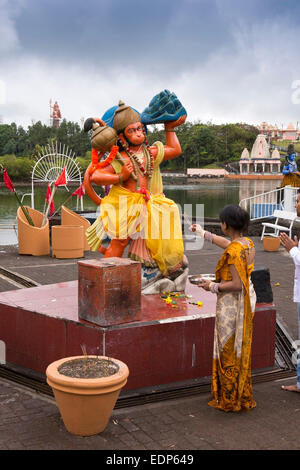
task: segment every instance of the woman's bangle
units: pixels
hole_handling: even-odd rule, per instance
[[[209,289],[211,292],[216,294],[219,293],[219,283],[211,282],[209,285]]]
[[[210,242],[212,243],[213,241],[213,233],[209,232],[210,231],[205,231],[204,235],[204,239],[205,239]]]
[[[119,176],[119,184],[122,184],[123,183],[123,179],[120,173]]]
[[[165,129],[165,132],[176,132],[175,129]]]

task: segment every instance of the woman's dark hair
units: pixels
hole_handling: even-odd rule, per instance
[[[247,211],[243,209],[238,205],[226,205],[221,211],[219,215],[220,221],[226,224],[227,227],[231,227],[236,230],[243,232],[247,230],[249,225],[250,217]]]

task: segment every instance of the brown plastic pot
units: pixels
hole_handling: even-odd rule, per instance
[[[40,212],[25,205],[34,224],[34,226],[30,225],[20,206],[17,211],[18,233],[18,250],[19,254],[38,256],[48,255],[50,253],[49,232],[49,224],[48,219],[44,226],[42,226],[43,218],[43,214]]]
[[[264,236],[263,238],[263,242],[264,250],[267,251],[278,251],[280,246],[280,237]]]
[[[129,372],[127,365],[119,360],[102,356],[87,356],[89,358],[93,358],[108,359],[118,365],[119,369],[116,373],[108,377],[92,378],[85,379],[69,377],[59,373],[58,369],[64,362],[76,359],[85,358],[86,356],[72,356],[74,357],[64,358],[51,363],[46,369],[47,382],[52,388],[62,419],[67,430],[72,434],[82,436],[88,436],[98,434],[104,430],[110,418],[112,412],[121,390],[125,386]]]
[[[84,231],[82,226],[78,225],[74,226],[68,225],[54,225],[51,230],[52,246],[52,257],[60,258],[64,259],[73,258],[80,258],[84,256]]]
[[[84,251],[89,251],[90,249],[85,232],[89,227],[91,225],[89,221],[85,218],[76,213],[68,208],[64,206],[62,206],[61,211],[61,225],[65,226],[67,225],[71,226],[75,226],[78,225],[83,227],[84,249]]]

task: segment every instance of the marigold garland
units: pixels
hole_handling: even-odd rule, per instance
[[[154,158],[152,154],[151,148],[148,142],[146,135],[145,128],[143,132],[145,139],[142,145],[143,152],[145,159],[145,167],[140,161],[136,154],[130,149],[128,144],[124,138],[119,138],[118,141],[123,148],[125,152],[130,159],[135,168],[139,170],[141,174],[150,178],[152,177],[154,169]],[[135,175],[137,179],[137,172],[135,171]]]
[[[104,160],[99,162],[99,154],[97,150],[93,148],[92,151],[92,164],[89,170],[90,175],[91,174],[97,169],[104,168],[107,166],[112,163],[112,162],[115,158],[119,150],[119,146],[112,146],[109,156]]]
[[[129,147],[125,149],[125,151],[131,160],[131,161],[134,160],[140,171],[144,176],[147,176],[151,178],[154,170],[154,161],[149,144],[148,146],[146,145],[143,149],[144,157],[146,154],[146,159],[145,163],[146,165],[146,169],[143,165],[139,160],[137,156],[129,148]],[[145,148],[148,150],[148,154],[147,151],[145,154]]]

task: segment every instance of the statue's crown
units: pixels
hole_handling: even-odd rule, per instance
[[[141,119],[139,113],[129,106],[125,105],[125,103],[121,100],[120,99],[118,106],[119,106],[116,110],[114,114],[113,124],[113,128],[119,133],[123,131],[129,124],[133,124],[140,121]]]

